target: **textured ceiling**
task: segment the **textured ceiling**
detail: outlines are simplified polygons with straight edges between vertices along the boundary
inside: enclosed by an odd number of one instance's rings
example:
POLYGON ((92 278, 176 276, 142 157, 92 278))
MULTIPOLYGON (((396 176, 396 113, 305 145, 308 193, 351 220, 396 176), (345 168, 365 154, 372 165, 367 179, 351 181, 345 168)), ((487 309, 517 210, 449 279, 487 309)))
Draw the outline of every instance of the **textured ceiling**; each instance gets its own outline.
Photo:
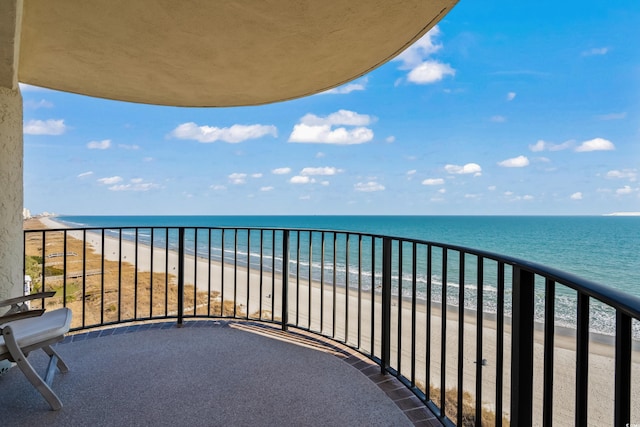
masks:
POLYGON ((201 0, 25 0, 23 14, 18 79, 24 83, 92 96, 141 103, 182 106, 229 106, 265 104, 314 94, 353 80, 394 57, 434 26, 455 4, 458 0, 368 0, 360 1, 326 0, 319 1, 261 0, 229 1, 201 0))

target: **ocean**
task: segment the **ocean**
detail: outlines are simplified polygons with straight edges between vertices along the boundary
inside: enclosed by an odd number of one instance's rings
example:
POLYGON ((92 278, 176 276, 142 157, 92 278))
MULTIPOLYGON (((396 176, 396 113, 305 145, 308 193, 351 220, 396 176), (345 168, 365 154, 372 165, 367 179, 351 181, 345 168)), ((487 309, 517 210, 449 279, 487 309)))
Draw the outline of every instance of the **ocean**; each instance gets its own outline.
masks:
MULTIPOLYGON (((519 258, 562 270, 640 298, 640 217, 604 216, 60 216, 55 219, 72 227, 227 227, 264 227, 348 231, 417 239, 462 246, 519 258)), ((557 306, 559 323, 571 326, 571 320, 575 315, 575 299, 571 292, 559 288, 557 306)), ((600 313, 596 307, 592 312, 591 328, 599 332, 610 333, 613 329, 612 313, 600 313)), ((492 278, 489 272, 485 284, 485 311, 494 311, 496 287, 491 286, 492 278)), ((239 238, 239 252, 249 259, 253 266, 258 253, 253 252, 258 246, 254 241, 258 236, 251 235, 250 250, 242 246, 244 239, 239 238)), ((316 256, 312 261, 311 276, 318 280, 320 273, 319 261, 316 256)), ((468 294, 474 294, 473 274, 468 274, 464 284, 468 294)), ((207 239, 198 237, 198 254, 207 254, 207 239)), ((426 276, 418 279, 418 296, 425 296, 426 276)), ((212 257, 220 259, 223 250, 212 241, 212 257)), ((309 260, 302 255, 300 260, 301 272, 308 271, 309 260)), ((308 233, 300 233, 301 248, 308 247, 308 233)), ((410 277, 405 277, 410 270, 407 265, 403 270, 403 283, 410 283, 410 277)), ((233 252, 233 243, 226 240, 224 253, 233 252)), ((448 292, 450 304, 455 304, 457 291, 448 292)), ((337 265, 335 269, 348 270, 354 275, 356 268, 337 265)), ((142 229, 138 235, 142 242, 150 237, 142 229)), ((313 253, 319 254, 319 242, 313 239, 313 253)), ((440 284, 438 274, 434 272, 433 283, 440 284)), ((403 285, 402 293, 406 295, 411 285, 403 285)), ((472 296, 468 303, 471 309, 475 304, 472 296)), ((295 247, 290 260, 295 264, 295 247)), ((434 289, 434 298, 438 298, 437 285, 434 289)), ((133 233, 123 233, 123 237, 131 237, 133 233)), ((538 317, 542 316, 543 309, 538 309, 538 317)), ((447 282, 452 288, 458 284, 447 282)), ((276 271, 282 267, 275 263, 276 271)), ((154 244, 161 244, 155 237, 154 244)), ((345 246, 341 242, 337 250, 345 246)), ((193 240, 193 234, 186 238, 193 240)), ((454 272, 448 277, 456 277, 454 272)), ((262 254, 269 257, 273 254, 262 254)))

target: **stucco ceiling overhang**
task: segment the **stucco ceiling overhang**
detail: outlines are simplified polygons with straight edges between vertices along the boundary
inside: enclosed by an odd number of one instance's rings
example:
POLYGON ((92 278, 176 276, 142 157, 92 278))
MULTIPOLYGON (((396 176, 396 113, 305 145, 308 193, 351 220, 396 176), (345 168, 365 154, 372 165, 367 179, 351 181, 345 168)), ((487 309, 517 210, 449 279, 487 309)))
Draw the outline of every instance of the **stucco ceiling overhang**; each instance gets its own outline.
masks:
POLYGON ((227 106, 256 105, 292 99, 324 91, 357 78, 388 61, 425 34, 456 4, 457 0, 316 0, 302 1, 280 0, 179 0, 24 0, 18 77, 21 82, 59 90, 110 99, 142 103, 179 106, 227 106))

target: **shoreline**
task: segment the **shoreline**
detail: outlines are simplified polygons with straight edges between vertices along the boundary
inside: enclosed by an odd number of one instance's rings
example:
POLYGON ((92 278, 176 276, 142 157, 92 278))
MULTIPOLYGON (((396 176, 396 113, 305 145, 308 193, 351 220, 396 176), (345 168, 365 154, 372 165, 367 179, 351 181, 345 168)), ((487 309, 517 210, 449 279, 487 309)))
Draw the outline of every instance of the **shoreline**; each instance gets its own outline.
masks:
MULTIPOLYGON (((289 308, 299 304, 302 309, 293 315, 299 326, 329 335, 335 330, 335 337, 354 344, 356 338, 353 326, 361 320, 363 334, 370 332, 371 291, 362 292, 360 320, 354 314, 358 305, 357 288, 349 288, 349 299, 346 298, 346 287, 336 285, 335 290, 332 283, 324 283, 325 311, 314 310, 307 312, 307 305, 322 298, 321 291, 322 283, 301 278, 299 288, 294 278, 289 287, 289 308), (339 308, 341 317, 337 317, 334 326, 332 315, 339 308), (347 320, 350 328, 347 332, 340 319, 347 320), (347 305, 349 309, 348 319, 344 312, 347 305), (320 316, 325 322, 320 326, 320 316)), ((277 291, 282 277, 278 272, 261 272, 249 266, 237 266, 219 261, 209 261, 205 258, 185 255, 185 285, 193 278, 198 290, 208 290, 208 280, 221 282, 214 288, 224 295, 234 295, 237 303, 247 302, 245 315, 252 316, 259 308, 271 310, 275 319, 281 311, 281 294, 277 291), (262 278, 265 290, 256 296, 255 288, 262 278), (271 283, 275 281, 275 292, 271 295, 271 283)), ((599 338, 590 333, 589 369, 590 373, 589 402, 601 402, 589 406, 589 417, 607 425, 613 402, 602 402, 597 390, 613 390, 612 374, 614 347, 609 343, 614 337, 599 338)), ((556 326, 554 338, 555 356, 555 396, 574 395, 575 373, 575 329, 556 326)), ((403 328, 399 336, 402 341, 401 354, 398 354, 398 338, 392 339, 391 362, 400 362, 401 373, 409 378, 412 373, 406 371, 411 365, 411 297, 402 297, 402 314, 396 305, 392 306, 391 329, 397 331, 398 321, 402 321, 403 328)), ((476 311, 465 308, 464 323, 464 389, 474 390, 475 359, 476 311)), ((445 348, 447 352, 447 388, 457 385, 457 350, 458 307, 448 305, 446 310, 447 332, 445 348)), ((431 343, 431 383, 439 387, 442 305, 433 301, 431 305, 431 330, 428 335, 431 343)), ((167 266, 150 263, 151 246, 139 242, 137 269, 147 268, 156 273, 170 273, 169 268, 177 265, 177 252, 170 250, 166 255, 164 249, 153 248, 154 259, 170 260, 167 266)), ((495 312, 483 315, 483 352, 490 366, 495 366, 497 325, 495 312)), ((105 259, 131 263, 135 256, 135 243, 122 239, 122 260, 117 254, 118 239, 105 235, 105 259)), ((534 337, 534 378, 542 379, 543 324, 536 322, 534 337)), ((483 374, 483 404, 490 408, 492 399, 485 399, 495 395, 495 373, 488 370, 483 374)), ((427 338, 422 337, 416 344, 416 378, 425 377, 424 360, 418 355, 426 353, 427 338)), ((504 369, 510 365, 510 319, 505 317, 504 342, 504 369)), ((573 408, 566 408, 557 397, 554 401, 554 412, 560 420, 573 420, 573 408)), ((416 306, 416 325, 426 325, 426 300, 422 299, 416 306)), ((534 391, 534 417, 541 416, 541 386, 539 380, 534 391)), ((633 341, 633 373, 640 372, 640 344, 633 341)), ((361 351, 369 352, 371 347, 379 352, 379 337, 375 337, 375 342, 365 341, 361 344, 361 351)), ((87 232, 87 241, 99 254, 101 234, 93 233, 94 243, 90 243, 90 232, 87 232)), ((50 228, 69 228, 47 217, 42 223, 50 228)), ((380 313, 380 293, 375 293, 376 313, 380 313)), ((633 388, 632 402, 640 400, 640 390, 633 388)), ((510 390, 509 375, 505 371, 504 391, 510 390)), ((509 412, 508 391, 503 404, 505 414, 509 412)), ((392 301, 398 302, 397 294, 392 301)))

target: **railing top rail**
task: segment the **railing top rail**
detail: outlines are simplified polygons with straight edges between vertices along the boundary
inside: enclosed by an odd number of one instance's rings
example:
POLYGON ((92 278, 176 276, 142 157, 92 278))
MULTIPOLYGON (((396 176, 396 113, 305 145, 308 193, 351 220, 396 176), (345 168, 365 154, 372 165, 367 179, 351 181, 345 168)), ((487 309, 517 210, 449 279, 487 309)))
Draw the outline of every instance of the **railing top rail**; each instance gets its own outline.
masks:
POLYGON ((330 233, 368 237, 376 239, 388 239, 430 246, 489 259, 514 267, 523 269, 552 280, 585 295, 592 297, 640 321, 640 298, 586 279, 573 274, 537 263, 506 255, 462 246, 406 237, 384 235, 373 233, 343 230, 257 226, 213 226, 209 227, 203 226, 120 226, 110 227, 78 227, 24 230, 25 233, 33 233, 70 231, 117 230, 144 229, 163 229, 232 230, 251 230, 282 231, 312 233, 330 233))

